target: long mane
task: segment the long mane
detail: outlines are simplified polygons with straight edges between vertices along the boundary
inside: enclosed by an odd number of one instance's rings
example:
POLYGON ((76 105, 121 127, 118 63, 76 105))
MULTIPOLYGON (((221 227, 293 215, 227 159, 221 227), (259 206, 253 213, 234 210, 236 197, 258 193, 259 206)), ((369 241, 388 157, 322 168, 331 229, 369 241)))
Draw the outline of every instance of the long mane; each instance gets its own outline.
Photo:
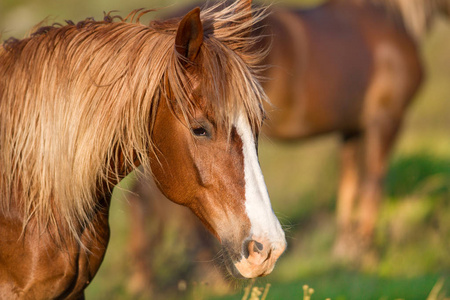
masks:
MULTIPOLYGON (((83 227, 88 226, 100 198, 113 187, 104 184, 124 172, 111 166, 119 165, 128 170, 134 169, 137 161, 148 170, 150 166, 148 157, 149 151, 155 151, 151 138, 153 125, 161 95, 168 94, 168 86, 177 106, 187 118, 196 102, 190 97, 191 79, 174 46, 174 41, 179 19, 162 22, 151 22, 149 26, 108 16, 103 21, 85 20, 77 24, 70 22, 64 26, 41 27, 27 39, 7 41, 0 53, 0 210, 7 215, 15 205, 20 209, 25 227, 31 219, 37 220, 37 224, 45 228, 49 226, 70 232, 77 240, 83 227), (116 163, 123 157, 123 164, 116 163)), ((258 71, 256 66, 263 58, 264 52, 250 50, 256 41, 248 32, 263 18, 264 10, 260 9, 250 19, 242 8, 244 0, 236 3, 220 10, 213 8, 201 12, 201 17, 204 27, 204 42, 199 55, 199 63, 191 66, 200 77, 202 94, 207 96, 207 106, 214 111, 217 122, 229 127, 239 112, 245 111, 251 123, 258 127, 262 120, 262 103, 266 97, 255 77, 258 71)), ((132 12, 132 18, 139 12, 132 12)))

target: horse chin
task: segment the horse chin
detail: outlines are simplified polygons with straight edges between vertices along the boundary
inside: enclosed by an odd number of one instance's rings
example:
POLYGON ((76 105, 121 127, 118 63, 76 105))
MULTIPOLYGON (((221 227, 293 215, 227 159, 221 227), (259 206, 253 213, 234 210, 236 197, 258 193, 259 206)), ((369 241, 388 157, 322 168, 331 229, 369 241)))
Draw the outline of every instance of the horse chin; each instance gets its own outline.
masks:
POLYGON ((270 274, 274 268, 275 262, 271 259, 269 259, 263 263, 259 265, 252 264, 248 260, 243 258, 242 260, 233 264, 233 268, 236 272, 231 274, 237 278, 244 278, 249 279, 251 278, 262 277, 270 274))
POLYGON ((230 275, 237 279, 249 279, 258 277, 262 277, 270 274, 274 268, 275 263, 270 264, 272 265, 266 264, 258 265, 254 265, 250 263, 244 258, 237 262, 233 262, 230 260, 225 264, 226 268, 230 275))
POLYGON ((270 257, 262 262, 254 263, 242 256, 241 259, 235 261, 232 259, 225 259, 225 266, 230 275, 237 279, 249 279, 258 277, 262 277, 270 274, 274 268, 277 259, 274 257, 270 257))

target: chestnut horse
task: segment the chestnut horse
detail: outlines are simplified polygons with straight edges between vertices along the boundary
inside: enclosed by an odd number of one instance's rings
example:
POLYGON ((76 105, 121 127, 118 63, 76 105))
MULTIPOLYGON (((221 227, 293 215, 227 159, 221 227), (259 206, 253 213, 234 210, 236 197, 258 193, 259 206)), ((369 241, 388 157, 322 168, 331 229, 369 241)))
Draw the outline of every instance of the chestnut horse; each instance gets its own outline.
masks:
MULTIPOLYGON (((371 244, 382 194, 382 184, 386 171, 389 153, 396 139, 407 109, 421 83, 423 75, 418 44, 430 27, 434 18, 439 14, 449 17, 450 11, 450 0, 330 0, 312 9, 297 9, 272 6, 269 17, 261 21, 253 32, 255 36, 267 36, 256 44, 256 48, 271 48, 269 54, 261 65, 267 65, 263 86, 272 103, 266 107, 268 118, 264 131, 270 138, 282 141, 297 141, 324 133, 338 132, 342 137, 341 164, 341 175, 337 203, 338 234, 333 250, 339 258, 352 259, 365 253, 371 244)), ((152 213, 147 202, 156 196, 144 188, 137 188, 144 192, 141 201, 134 199, 133 204, 141 208, 133 208, 132 226, 134 231, 144 231, 145 219, 136 212, 142 209, 152 213)), ((142 261, 141 257, 149 246, 148 242, 134 239, 132 253, 137 261, 142 261)), ((149 281, 147 262, 139 264, 134 276, 141 282, 149 281)), ((174 213, 173 208, 171 214, 184 215, 180 208, 174 213)), ((158 242, 154 236, 152 242, 158 242)), ((172 15, 180 15, 179 11, 172 15)))
MULTIPOLYGON (((261 22, 269 28, 273 38, 262 40, 263 45, 271 43, 272 48, 264 63, 273 66, 264 74, 269 80, 264 84, 264 88, 274 108, 267 108, 269 120, 263 130, 269 137, 283 141, 295 141, 322 134, 338 132, 342 138, 340 185, 337 198, 337 235, 334 252, 338 257, 349 259, 359 259, 371 246, 380 203, 382 196, 382 188, 388 162, 389 154, 396 139, 407 109, 422 82, 423 73, 419 50, 416 40, 420 33, 407 30, 418 22, 414 15, 409 19, 401 0, 330 0, 315 8, 303 10, 274 9, 270 17, 261 22)), ((411 6, 421 4, 427 27, 437 13, 449 14, 450 6, 448 0, 409 0, 411 6)))
POLYGON ((203 223, 222 243, 228 269, 235 276, 249 278, 269 274, 286 246, 284 234, 272 210, 257 158, 256 142, 263 117, 262 106, 266 96, 257 80, 255 66, 264 53, 250 50, 256 39, 248 34, 254 23, 259 22, 264 15, 263 9, 251 15, 251 1, 243 0, 217 10, 212 9, 200 13, 200 8, 195 8, 180 19, 143 25, 138 22, 141 14, 136 11, 129 15, 131 23, 108 15, 100 22, 88 19, 77 24, 57 25, 40 28, 28 38, 21 40, 8 40, 0 54, 0 299, 27 299, 84 298, 84 290, 97 272, 105 253, 109 237, 108 214, 112 188, 122 178, 139 165, 152 174, 163 194, 172 201, 189 207, 203 223))

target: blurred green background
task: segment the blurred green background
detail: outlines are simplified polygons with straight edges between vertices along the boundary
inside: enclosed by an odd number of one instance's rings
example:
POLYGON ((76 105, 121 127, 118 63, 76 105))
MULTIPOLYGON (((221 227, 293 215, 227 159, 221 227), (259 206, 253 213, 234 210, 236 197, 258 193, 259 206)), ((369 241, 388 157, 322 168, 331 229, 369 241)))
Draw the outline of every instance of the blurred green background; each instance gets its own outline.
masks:
MULTIPOLYGON (((450 295, 450 20, 438 19, 421 46, 427 77, 407 116, 402 133, 391 157, 379 222, 376 231, 377 255, 373 262, 358 266, 344 265, 334 262, 330 255, 335 233, 335 203, 339 169, 338 162, 339 138, 333 135, 312 139, 296 144, 277 144, 263 137, 260 146, 260 161, 275 211, 287 229, 289 248, 271 275, 256 283, 262 286, 269 281, 272 285, 268 299, 301 299, 303 283, 315 288, 314 299, 426 299, 434 285, 441 278, 445 281, 440 295, 450 295)), ((121 16, 136 8, 160 8, 175 9, 190 1, 96 0, 0 0, 0 28, 3 40, 11 36, 20 38, 34 25, 48 17, 49 23, 67 20, 80 20, 90 16, 101 20, 104 11, 118 10, 121 16)), ((129 230, 128 203, 117 194, 112 206, 110 219, 112 236, 105 260, 96 277, 87 290, 87 299, 133 299, 127 287, 131 267, 127 245, 129 230)), ((187 281, 188 289, 183 298, 210 299, 209 287, 187 281)), ((307 6, 320 2, 315 0, 301 1, 281 1, 307 6)), ((228 296, 224 299, 241 299, 242 292, 238 290, 236 295, 228 296)), ((177 266, 172 266, 168 276, 177 270, 177 266)))

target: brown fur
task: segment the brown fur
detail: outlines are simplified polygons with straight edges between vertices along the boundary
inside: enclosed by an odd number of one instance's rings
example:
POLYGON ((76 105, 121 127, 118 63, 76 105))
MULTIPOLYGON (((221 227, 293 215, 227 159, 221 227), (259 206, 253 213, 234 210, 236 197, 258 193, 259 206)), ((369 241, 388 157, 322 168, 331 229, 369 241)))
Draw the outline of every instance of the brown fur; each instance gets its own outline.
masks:
MULTIPOLYGON (((250 224, 243 205, 245 188, 242 142, 234 126, 239 115, 248 121, 256 136, 262 121, 265 96, 256 78, 256 63, 261 61, 264 51, 249 51, 257 39, 246 34, 263 17, 262 10, 249 19, 249 11, 241 10, 249 4, 244 0, 215 12, 194 10, 183 18, 143 25, 139 23, 116 22, 109 16, 99 22, 89 19, 77 24, 70 22, 64 26, 42 27, 25 40, 9 40, 0 51, 0 247, 0 298, 13 299, 83 298, 83 291, 97 272, 105 253, 109 237, 108 214, 112 187, 122 178, 139 165, 154 176, 161 191, 172 201, 188 206, 225 245, 231 264, 236 264, 236 257, 242 257, 243 246, 250 235, 250 224), (211 137, 195 136, 195 130, 199 125, 208 127, 211 137), (179 49, 190 49, 187 53, 179 49)), ((280 254, 271 256, 269 266, 255 266, 261 274, 270 271, 280 254)), ((128 16, 134 19, 138 10, 128 16)))

